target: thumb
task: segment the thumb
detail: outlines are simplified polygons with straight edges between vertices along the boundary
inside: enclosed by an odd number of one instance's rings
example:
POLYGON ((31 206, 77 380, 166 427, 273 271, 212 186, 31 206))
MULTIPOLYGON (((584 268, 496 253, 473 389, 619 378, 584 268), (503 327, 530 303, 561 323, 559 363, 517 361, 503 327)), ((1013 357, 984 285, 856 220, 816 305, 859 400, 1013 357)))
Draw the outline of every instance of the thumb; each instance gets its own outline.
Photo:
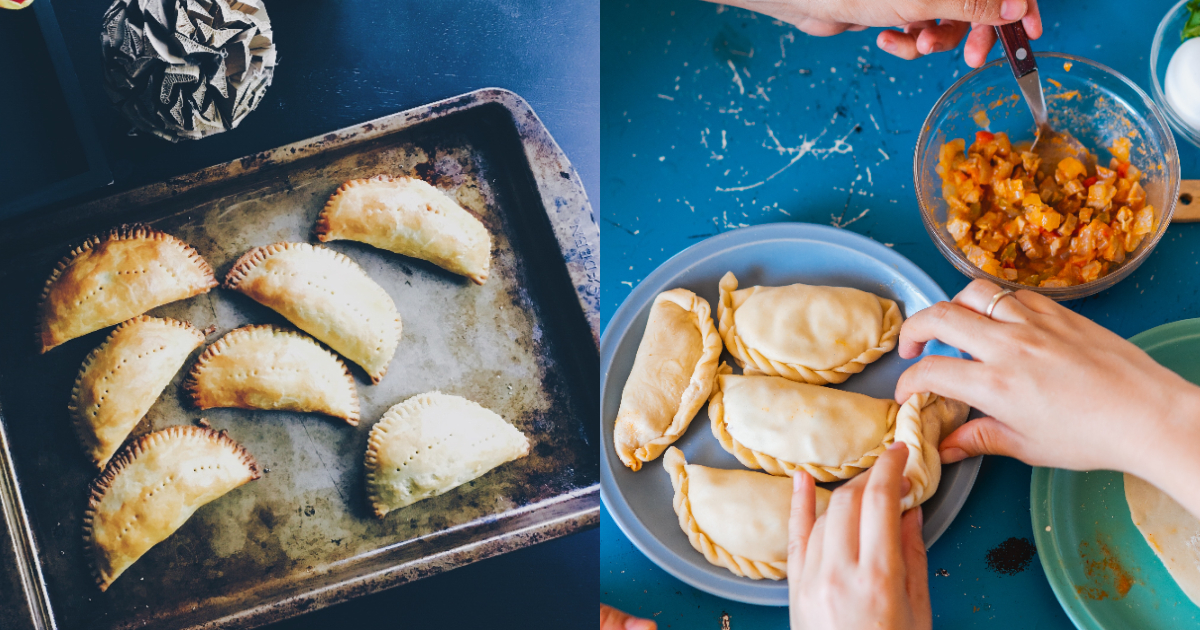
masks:
POLYGON ((1002 25, 1022 19, 1029 11, 1032 0, 908 0, 895 7, 896 12, 904 17, 905 21, 912 22, 934 19, 949 20, 991 25, 1002 25))
MULTIPOLYGON (((904 513, 901 520, 901 536, 902 554, 905 565, 905 586, 914 616, 918 620, 931 620, 931 606, 929 593, 927 555, 923 537, 923 510, 918 506, 904 513)), ((918 627, 929 627, 928 623, 923 624, 919 623, 918 627)))
POLYGON ((979 455, 1002 455, 1021 459, 1020 437, 1008 426, 992 417, 984 417, 969 421, 954 431, 942 441, 939 447, 942 464, 948 464, 979 455))
POLYGON ((617 609, 600 603, 600 630, 655 630, 657 627, 656 623, 652 621, 631 616, 617 609))

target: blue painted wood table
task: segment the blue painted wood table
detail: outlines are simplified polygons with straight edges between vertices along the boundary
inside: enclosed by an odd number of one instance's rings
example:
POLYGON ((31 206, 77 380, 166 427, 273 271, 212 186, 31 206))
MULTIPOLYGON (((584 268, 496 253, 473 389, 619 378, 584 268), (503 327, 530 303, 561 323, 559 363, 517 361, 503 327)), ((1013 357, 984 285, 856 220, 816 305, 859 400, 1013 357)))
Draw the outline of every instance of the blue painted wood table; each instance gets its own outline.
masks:
MULTIPOLYGON (((605 323, 632 288, 662 262, 703 238, 745 226, 785 220, 837 225, 883 242, 919 265, 951 296, 968 282, 938 253, 921 223, 913 192, 912 159, 919 127, 940 94, 968 70, 958 50, 912 61, 895 59, 874 47, 877 30, 816 39, 762 15, 691 0, 603 3, 602 8, 602 165, 603 315, 605 323)), ((1033 540, 1029 508, 1030 468, 1014 460, 986 457, 974 490, 955 522, 928 553, 935 628, 985 628, 1070 629, 1071 624, 1060 608, 1035 557, 1025 570, 1010 575, 988 568, 986 553, 1012 537, 1033 540)), ((786 610, 741 604, 710 596, 675 579, 644 558, 605 513, 601 527, 601 601, 656 620, 662 628, 786 629, 786 610)), ((1169 321, 1200 316, 1196 226, 1175 224, 1143 267, 1112 289, 1067 306, 1126 337, 1169 321)), ((1120 4, 1110 0, 1082 3, 1044 2, 1045 33, 1034 49, 1074 53, 1113 67, 1149 92, 1149 53, 1154 30, 1171 3, 1120 4)), ((1200 177, 1199 151, 1179 138, 1183 178, 1200 177)))

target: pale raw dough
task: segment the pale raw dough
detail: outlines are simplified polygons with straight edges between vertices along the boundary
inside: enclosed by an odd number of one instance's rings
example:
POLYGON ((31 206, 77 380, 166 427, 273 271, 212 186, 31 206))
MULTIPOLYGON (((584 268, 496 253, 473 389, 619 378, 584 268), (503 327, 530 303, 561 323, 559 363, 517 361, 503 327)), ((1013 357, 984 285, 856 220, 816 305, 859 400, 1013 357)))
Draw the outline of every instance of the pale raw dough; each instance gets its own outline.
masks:
POLYGON ((718 305, 719 330, 726 347, 747 373, 760 373, 818 385, 841 383, 894 348, 903 319, 899 306, 894 301, 852 288, 797 284, 781 287, 757 286, 739 290, 736 277, 730 271, 719 281, 720 301, 718 305))
MULTIPOLYGON (((779 580, 787 577, 788 520, 791 505, 792 485, 790 478, 743 470, 727 470, 687 464, 682 451, 671 446, 662 460, 671 479, 674 492, 673 505, 681 526, 693 548, 701 552, 710 563, 723 567, 742 577, 779 580)), ((817 516, 826 510, 831 492, 819 486, 816 490, 817 516)))
POLYGON ((910 446, 905 471, 913 486, 902 502, 906 510, 925 501, 935 492, 940 479, 941 464, 937 448, 941 439, 963 423, 970 408, 963 403, 929 394, 915 394, 904 404, 771 376, 730 374, 729 366, 722 366, 709 406, 712 432, 720 444, 748 467, 787 477, 802 469, 821 482, 848 479, 868 469, 895 440, 910 446))
POLYGON ((84 544, 95 579, 102 592, 127 569, 155 545, 167 538, 186 522, 197 509, 248 482, 259 478, 260 474, 254 458, 225 433, 195 426, 175 426, 140 437, 114 457, 104 471, 92 484, 83 520, 84 544))
POLYGON ((429 261, 451 272, 465 276, 482 286, 490 273, 491 236, 482 222, 438 189, 422 180, 410 177, 380 175, 369 179, 352 180, 342 185, 330 199, 318 219, 315 232, 321 242, 344 239, 358 241, 404 255, 429 261))
POLYGON ((707 302, 688 290, 679 288, 660 293, 654 300, 645 332, 639 345, 633 366, 624 388, 614 427, 614 444, 617 454, 625 465, 636 472, 644 462, 653 460, 684 433, 693 418, 708 398, 722 348, 720 338, 712 322, 710 307, 707 302))
POLYGON ((1200 606, 1200 521, 1169 496, 1148 482, 1127 473, 1124 477, 1125 494, 1129 507, 1132 520, 1181 589, 1196 605, 1200 606))
POLYGON ((434 391, 412 397, 388 410, 371 431, 365 459, 368 497, 376 515, 381 518, 389 512, 444 493, 485 474, 495 467, 527 455, 531 446, 526 436, 494 412, 466 399, 434 391))

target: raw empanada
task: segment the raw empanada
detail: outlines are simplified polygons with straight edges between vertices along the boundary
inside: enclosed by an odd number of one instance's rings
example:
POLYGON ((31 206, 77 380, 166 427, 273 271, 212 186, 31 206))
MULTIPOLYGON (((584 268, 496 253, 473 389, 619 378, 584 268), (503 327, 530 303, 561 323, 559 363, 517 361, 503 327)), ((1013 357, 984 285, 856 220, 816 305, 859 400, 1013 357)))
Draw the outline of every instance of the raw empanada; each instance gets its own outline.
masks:
POLYGON ((304 243, 282 242, 250 250, 237 261, 225 279, 225 286, 243 293, 280 313, 291 322, 363 368, 376 384, 383 378, 401 337, 401 320, 391 296, 348 257, 329 249, 304 243))
POLYGON ((636 472, 644 462, 653 460, 682 435, 709 395, 722 347, 721 340, 712 322, 710 308, 707 302, 686 289, 679 288, 660 293, 655 299, 629 376, 626 382, 614 427, 614 443, 617 454, 625 465, 636 472))
POLYGON ((388 410, 371 430, 365 459, 368 497, 376 515, 381 518, 389 512, 444 493, 483 475, 495 467, 527 455, 530 447, 527 437, 495 413, 467 399, 434 391, 412 397, 388 410))
POLYGON ((1194 603, 1200 607, 1200 521, 1168 495, 1149 483, 1125 472, 1124 477, 1125 495, 1133 522, 1184 593, 1194 603))
POLYGON ((321 413, 343 419, 355 427, 359 419, 359 403, 354 380, 345 364, 333 353, 305 334, 269 325, 252 325, 233 330, 208 347, 193 366, 186 387, 194 404, 201 409, 224 407, 321 413))
POLYGON ((43 353, 69 340, 138 316, 155 307, 207 292, 217 285, 211 267, 195 250, 175 237, 145 226, 124 226, 102 236, 91 237, 60 261, 45 285, 39 307, 38 346, 43 353))
MULTIPOLYGON (((781 580, 787 577, 788 520, 791 505, 792 485, 790 478, 743 470, 725 470, 687 463, 681 450, 671 446, 662 459, 674 489, 673 506, 682 529, 687 534, 690 544, 711 563, 725 568, 739 576, 757 579, 781 580)), ((816 515, 822 514, 827 507, 831 491, 816 487, 816 515)))
POLYGON ((204 342, 204 334, 189 323, 170 319, 139 316, 119 324, 104 342, 87 356, 77 377, 68 408, 77 434, 86 453, 98 468, 103 468, 177 373, 192 352, 204 342))
POLYGON ((730 271, 720 280, 719 329, 726 347, 746 373, 761 373, 819 385, 841 383, 894 348, 903 319, 899 306, 894 301, 852 288, 795 284, 782 287, 754 287, 738 290, 738 281, 730 271))
POLYGON ((919 504, 933 494, 940 478, 940 461, 937 449, 941 439, 964 421, 969 409, 964 403, 928 394, 915 394, 902 405, 886 400, 770 376, 730 375, 728 366, 722 366, 709 406, 712 432, 720 444, 749 468, 764 470, 773 475, 790 476, 803 469, 821 483, 849 479, 869 468, 894 441, 904 442, 911 448, 905 470, 913 486, 904 502, 907 508, 919 504))
POLYGON ((83 523, 83 535, 86 553, 98 587, 103 591, 146 552, 180 528, 197 509, 248 482, 260 477, 255 459, 225 433, 195 426, 175 426, 140 437, 119 453, 92 484, 83 523))
POLYGON ((400 254, 426 260, 456 274, 463 275, 481 286, 487 280, 490 264, 491 238, 487 229, 478 219, 432 185, 415 178, 380 175, 369 179, 352 180, 342 185, 330 199, 318 219, 314 232, 320 241, 347 240, 359 241, 400 254))

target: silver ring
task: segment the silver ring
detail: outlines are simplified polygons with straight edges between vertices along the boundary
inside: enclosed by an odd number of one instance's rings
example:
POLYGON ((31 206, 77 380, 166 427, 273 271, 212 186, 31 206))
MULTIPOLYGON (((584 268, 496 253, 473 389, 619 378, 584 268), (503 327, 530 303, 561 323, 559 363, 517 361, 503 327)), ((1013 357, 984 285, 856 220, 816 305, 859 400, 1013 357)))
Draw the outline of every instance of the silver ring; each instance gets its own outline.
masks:
POLYGON ((998 303, 1004 298, 1014 293, 1014 291, 1007 289, 1003 289, 995 294, 991 300, 986 310, 985 315, 986 317, 991 318, 994 310, 998 303))

